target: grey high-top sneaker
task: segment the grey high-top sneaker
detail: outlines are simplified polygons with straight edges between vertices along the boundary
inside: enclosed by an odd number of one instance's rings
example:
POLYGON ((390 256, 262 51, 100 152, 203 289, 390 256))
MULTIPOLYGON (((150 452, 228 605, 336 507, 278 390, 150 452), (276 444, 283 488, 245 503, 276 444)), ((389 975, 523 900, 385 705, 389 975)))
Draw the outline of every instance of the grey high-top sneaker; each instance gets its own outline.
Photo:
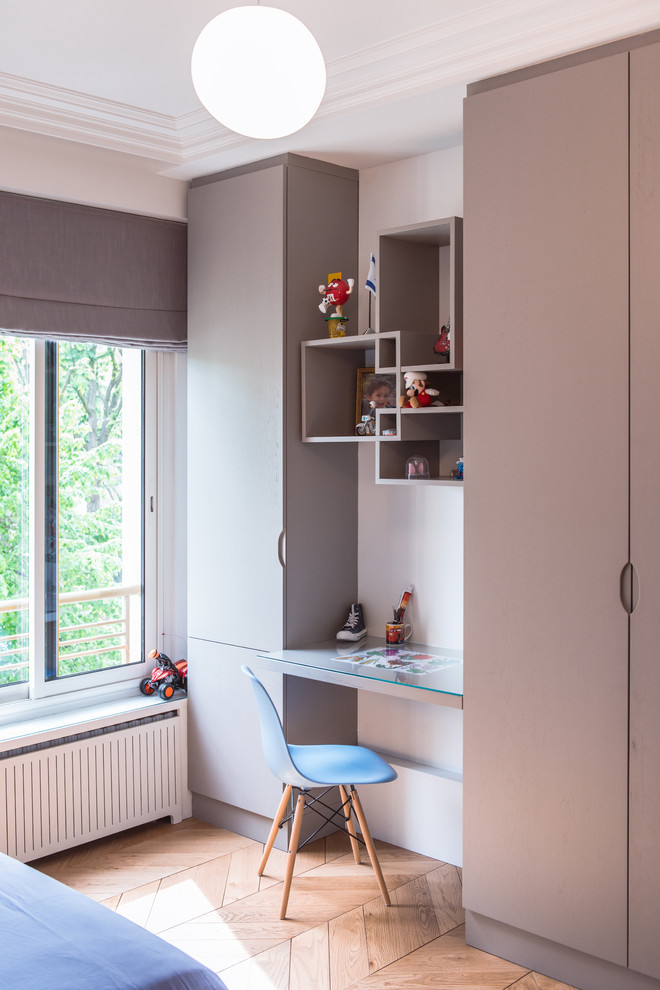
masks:
POLYGON ((362 604, 351 604, 346 623, 336 636, 337 640, 353 641, 357 641, 366 635, 367 631, 364 622, 362 604))

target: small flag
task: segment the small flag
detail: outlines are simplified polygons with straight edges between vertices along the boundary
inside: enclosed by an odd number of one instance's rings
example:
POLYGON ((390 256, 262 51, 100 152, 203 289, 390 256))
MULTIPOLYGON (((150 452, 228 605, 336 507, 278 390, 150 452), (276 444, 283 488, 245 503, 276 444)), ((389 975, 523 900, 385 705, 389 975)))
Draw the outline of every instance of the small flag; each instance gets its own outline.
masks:
POLYGON ((375 256, 371 253, 370 260, 370 264, 367 279, 364 287, 372 294, 375 299, 376 295, 376 267, 375 256))

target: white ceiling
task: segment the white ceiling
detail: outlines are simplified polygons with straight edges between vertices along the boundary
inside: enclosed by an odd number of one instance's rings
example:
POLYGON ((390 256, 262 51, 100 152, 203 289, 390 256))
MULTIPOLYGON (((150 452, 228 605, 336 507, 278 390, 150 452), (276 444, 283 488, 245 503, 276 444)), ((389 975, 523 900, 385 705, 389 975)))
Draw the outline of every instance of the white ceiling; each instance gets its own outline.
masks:
POLYGON ((290 151, 360 168, 461 144, 461 102, 468 82, 572 51, 660 27, 660 0, 329 0, 275 0, 271 2, 298 16, 316 36, 327 62, 328 88, 316 118, 298 134, 279 140, 262 142, 234 135, 211 118, 198 101, 190 79, 190 55, 198 33, 212 17, 239 2, 233 0, 0 0, 0 124, 147 157, 162 174, 187 178, 290 151))

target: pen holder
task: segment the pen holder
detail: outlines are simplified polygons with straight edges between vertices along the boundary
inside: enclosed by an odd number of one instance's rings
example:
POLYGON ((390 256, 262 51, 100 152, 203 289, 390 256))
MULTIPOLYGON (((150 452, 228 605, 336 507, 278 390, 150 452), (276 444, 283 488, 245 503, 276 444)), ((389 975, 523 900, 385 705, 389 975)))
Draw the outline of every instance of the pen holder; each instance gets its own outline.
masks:
POLYGON ((412 625, 404 623, 387 622, 385 627, 386 631, 385 639, 388 645, 402 644, 410 638, 412 634, 412 625))

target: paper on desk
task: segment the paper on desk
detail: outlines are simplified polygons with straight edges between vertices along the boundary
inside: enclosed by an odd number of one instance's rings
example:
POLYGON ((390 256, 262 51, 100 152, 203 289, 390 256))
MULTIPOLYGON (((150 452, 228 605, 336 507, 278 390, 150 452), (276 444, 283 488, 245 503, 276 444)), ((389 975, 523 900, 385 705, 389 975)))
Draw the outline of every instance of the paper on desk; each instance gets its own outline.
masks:
POLYGON ((404 647, 387 647, 372 649, 344 656, 337 656, 336 659, 344 662, 384 669, 390 669, 405 670, 410 673, 417 674, 427 674, 460 663, 458 659, 440 656, 411 650, 404 647))

